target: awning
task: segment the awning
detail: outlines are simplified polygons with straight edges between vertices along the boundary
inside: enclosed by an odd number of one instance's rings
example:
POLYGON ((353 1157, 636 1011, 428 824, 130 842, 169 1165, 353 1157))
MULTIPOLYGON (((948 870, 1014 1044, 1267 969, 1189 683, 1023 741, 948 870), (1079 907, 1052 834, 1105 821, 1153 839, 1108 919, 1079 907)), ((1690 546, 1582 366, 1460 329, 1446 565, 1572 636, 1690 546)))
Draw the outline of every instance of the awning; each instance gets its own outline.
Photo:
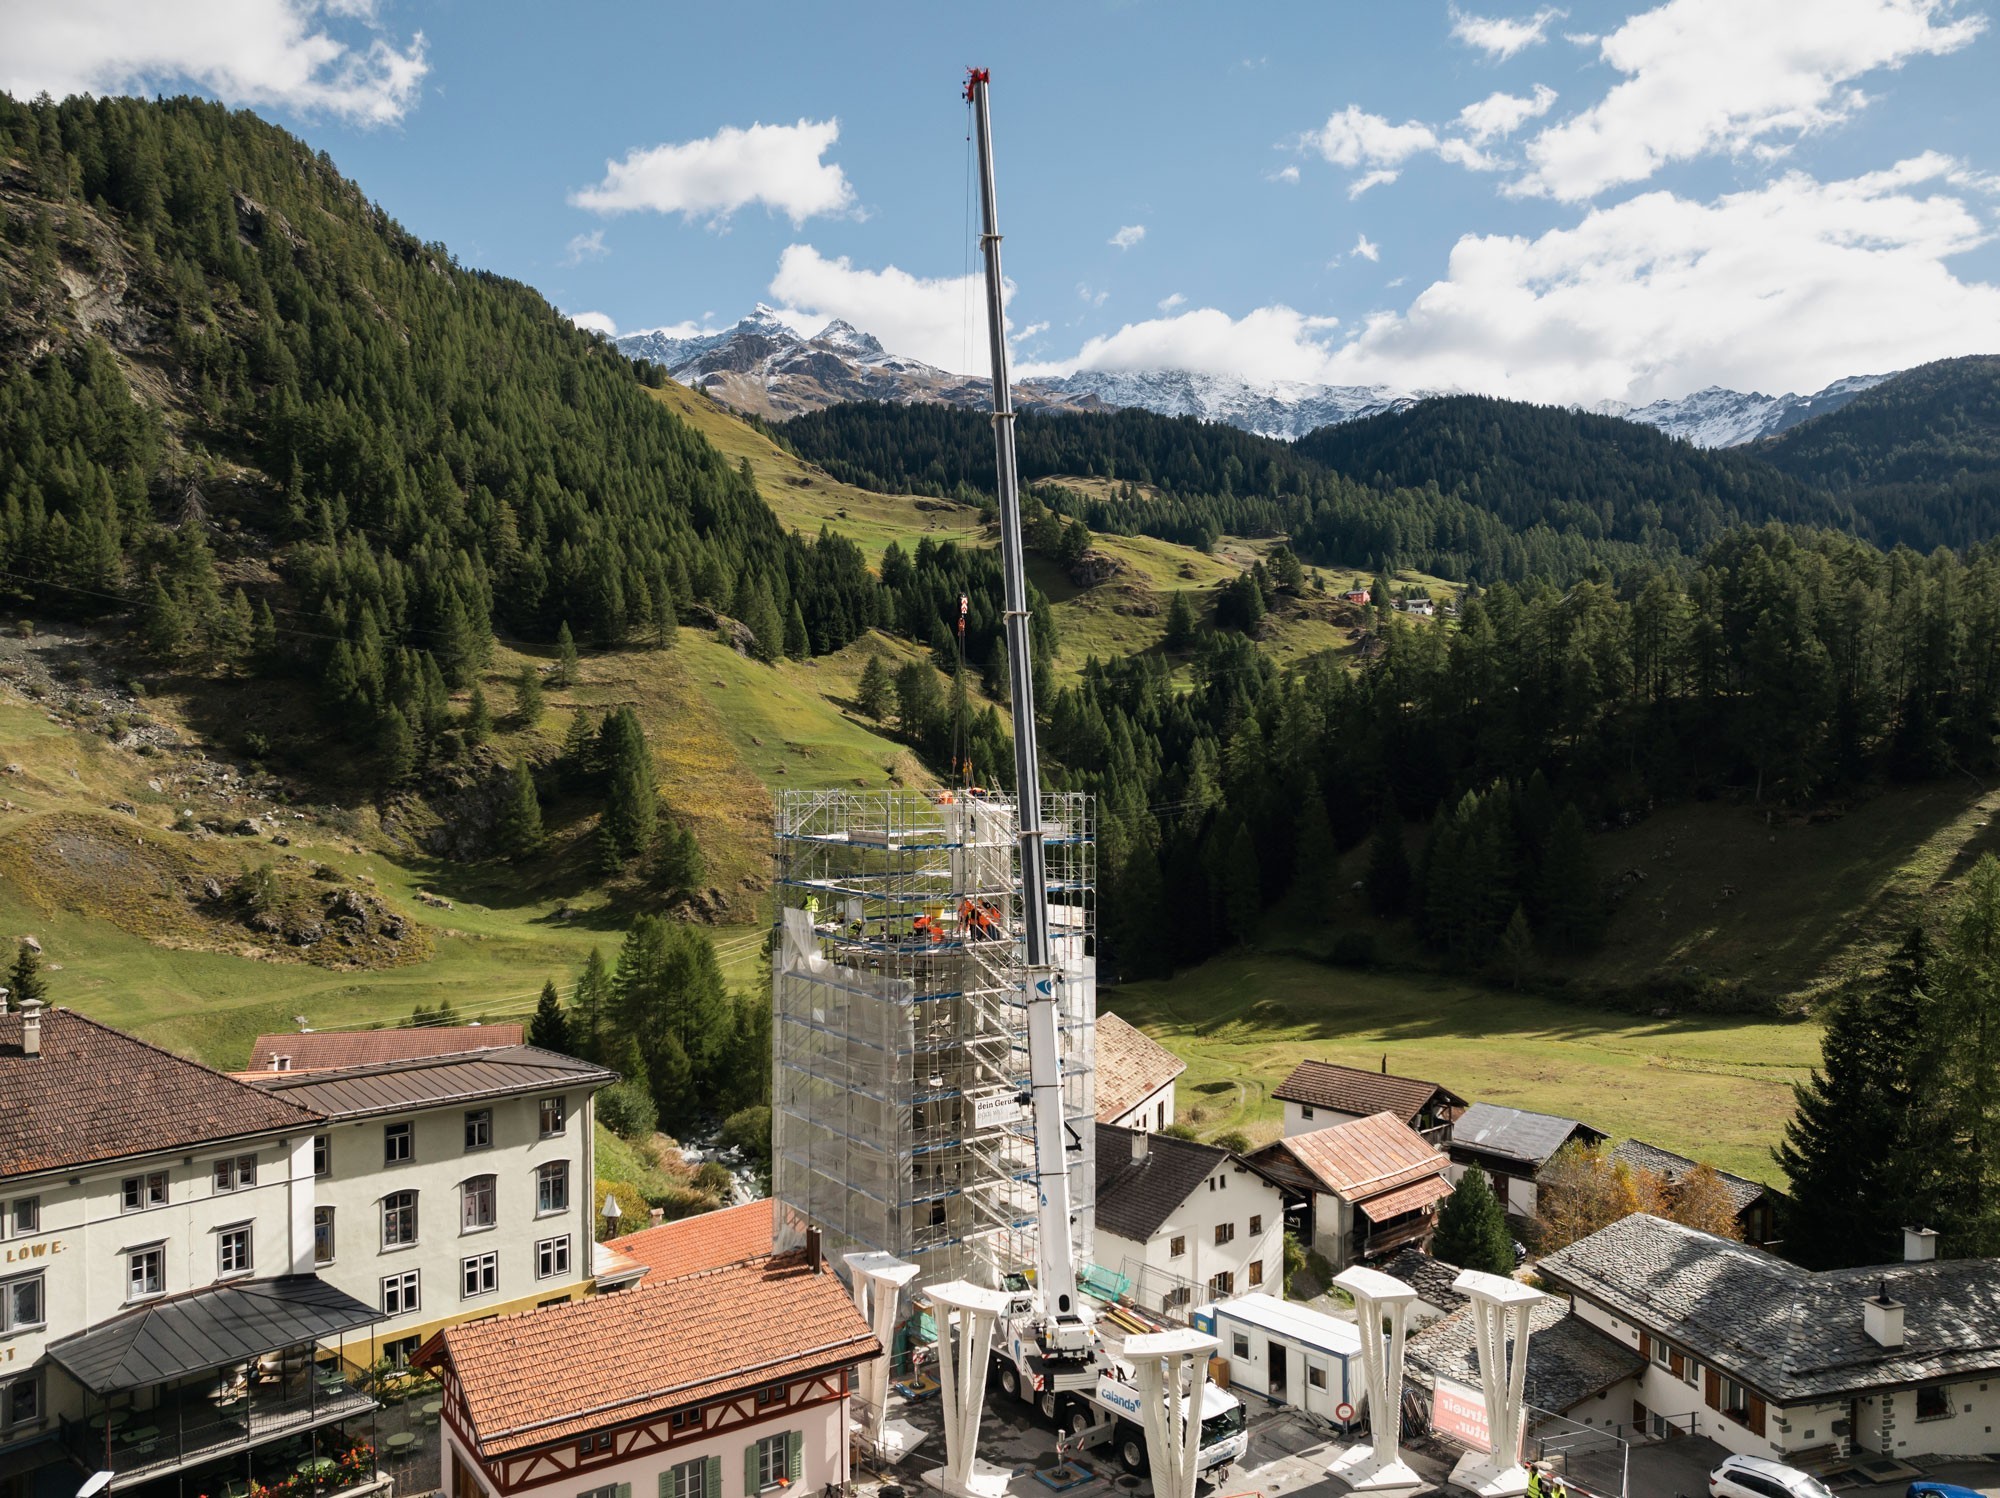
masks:
POLYGON ((1357 1204, 1357 1209, 1374 1223, 1382 1224, 1411 1211, 1418 1210, 1450 1196, 1454 1188, 1441 1176, 1430 1176, 1357 1204))
POLYGON ((216 1286, 155 1302, 48 1346, 48 1356, 90 1391, 100 1395, 166 1381, 251 1360, 266 1353, 327 1339, 373 1323, 378 1317, 372 1308, 310 1274, 216 1286))

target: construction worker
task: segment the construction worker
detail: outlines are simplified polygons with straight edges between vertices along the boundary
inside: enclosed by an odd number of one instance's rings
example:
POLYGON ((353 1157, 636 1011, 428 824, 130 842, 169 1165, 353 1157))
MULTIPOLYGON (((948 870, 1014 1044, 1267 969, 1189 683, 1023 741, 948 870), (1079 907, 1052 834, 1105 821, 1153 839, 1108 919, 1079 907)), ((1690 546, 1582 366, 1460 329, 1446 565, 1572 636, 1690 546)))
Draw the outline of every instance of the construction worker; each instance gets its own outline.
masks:
POLYGON ((1544 1487, 1542 1469, 1538 1463, 1532 1463, 1528 1466, 1527 1489, 1527 1498, 1548 1498, 1544 1487))

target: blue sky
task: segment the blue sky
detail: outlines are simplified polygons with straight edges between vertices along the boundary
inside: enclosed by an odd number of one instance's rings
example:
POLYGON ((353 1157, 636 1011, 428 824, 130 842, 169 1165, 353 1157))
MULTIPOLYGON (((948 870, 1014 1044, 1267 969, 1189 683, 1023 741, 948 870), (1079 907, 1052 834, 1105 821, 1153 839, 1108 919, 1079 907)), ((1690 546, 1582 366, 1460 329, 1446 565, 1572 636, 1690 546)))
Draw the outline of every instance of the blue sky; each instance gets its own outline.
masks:
POLYGON ((1004 4, 476 4, 455 0, 0 0, 0 85, 17 92, 196 90, 255 108, 323 148, 407 227, 475 264, 534 283, 564 310, 608 329, 725 325, 762 300, 803 326, 844 315, 902 354, 976 370, 983 346, 969 227, 964 65, 991 67, 1012 330, 1019 369, 1180 366, 1251 378, 1483 390, 1544 400, 1640 402, 1713 383, 1778 391, 1958 353, 2000 351, 2000 120, 1993 25, 1972 0, 1662 0, 1647 4, 1180 4, 1141 0, 1004 4))

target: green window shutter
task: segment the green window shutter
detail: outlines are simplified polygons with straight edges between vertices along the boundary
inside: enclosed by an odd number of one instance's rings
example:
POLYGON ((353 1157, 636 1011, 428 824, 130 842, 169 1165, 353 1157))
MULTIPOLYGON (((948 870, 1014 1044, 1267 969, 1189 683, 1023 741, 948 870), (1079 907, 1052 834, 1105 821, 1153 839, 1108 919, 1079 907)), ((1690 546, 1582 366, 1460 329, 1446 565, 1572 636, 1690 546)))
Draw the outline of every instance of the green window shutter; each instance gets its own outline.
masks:
POLYGON ((721 1462, 718 1456, 711 1455, 705 1459, 703 1474, 703 1488, 701 1498, 721 1498, 721 1462))
POLYGON ((744 1492, 747 1498, 755 1498, 760 1489, 758 1451, 757 1443, 753 1441, 745 1450, 745 1481, 744 1492))
POLYGON ((621 1483, 617 1485, 617 1498, 631 1498, 631 1487, 630 1483, 621 1483))
POLYGON ((658 1483, 659 1498, 673 1498, 673 1467, 663 1469, 659 1474, 658 1483))
POLYGON ((796 1484, 802 1476, 803 1456, 803 1433, 798 1431, 786 1432, 787 1451, 786 1456, 786 1468, 788 1481, 796 1484))

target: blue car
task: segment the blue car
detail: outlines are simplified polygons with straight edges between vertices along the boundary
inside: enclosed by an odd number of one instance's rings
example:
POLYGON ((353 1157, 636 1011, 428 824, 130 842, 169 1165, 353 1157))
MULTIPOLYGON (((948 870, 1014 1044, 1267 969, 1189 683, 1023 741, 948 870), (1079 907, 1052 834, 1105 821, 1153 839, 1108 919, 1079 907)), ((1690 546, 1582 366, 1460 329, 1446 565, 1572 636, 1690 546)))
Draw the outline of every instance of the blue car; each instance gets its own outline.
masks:
POLYGON ((1920 1480, 1909 1484, 1904 1498, 1985 1498, 1978 1490, 1958 1485, 1930 1480, 1920 1480))

